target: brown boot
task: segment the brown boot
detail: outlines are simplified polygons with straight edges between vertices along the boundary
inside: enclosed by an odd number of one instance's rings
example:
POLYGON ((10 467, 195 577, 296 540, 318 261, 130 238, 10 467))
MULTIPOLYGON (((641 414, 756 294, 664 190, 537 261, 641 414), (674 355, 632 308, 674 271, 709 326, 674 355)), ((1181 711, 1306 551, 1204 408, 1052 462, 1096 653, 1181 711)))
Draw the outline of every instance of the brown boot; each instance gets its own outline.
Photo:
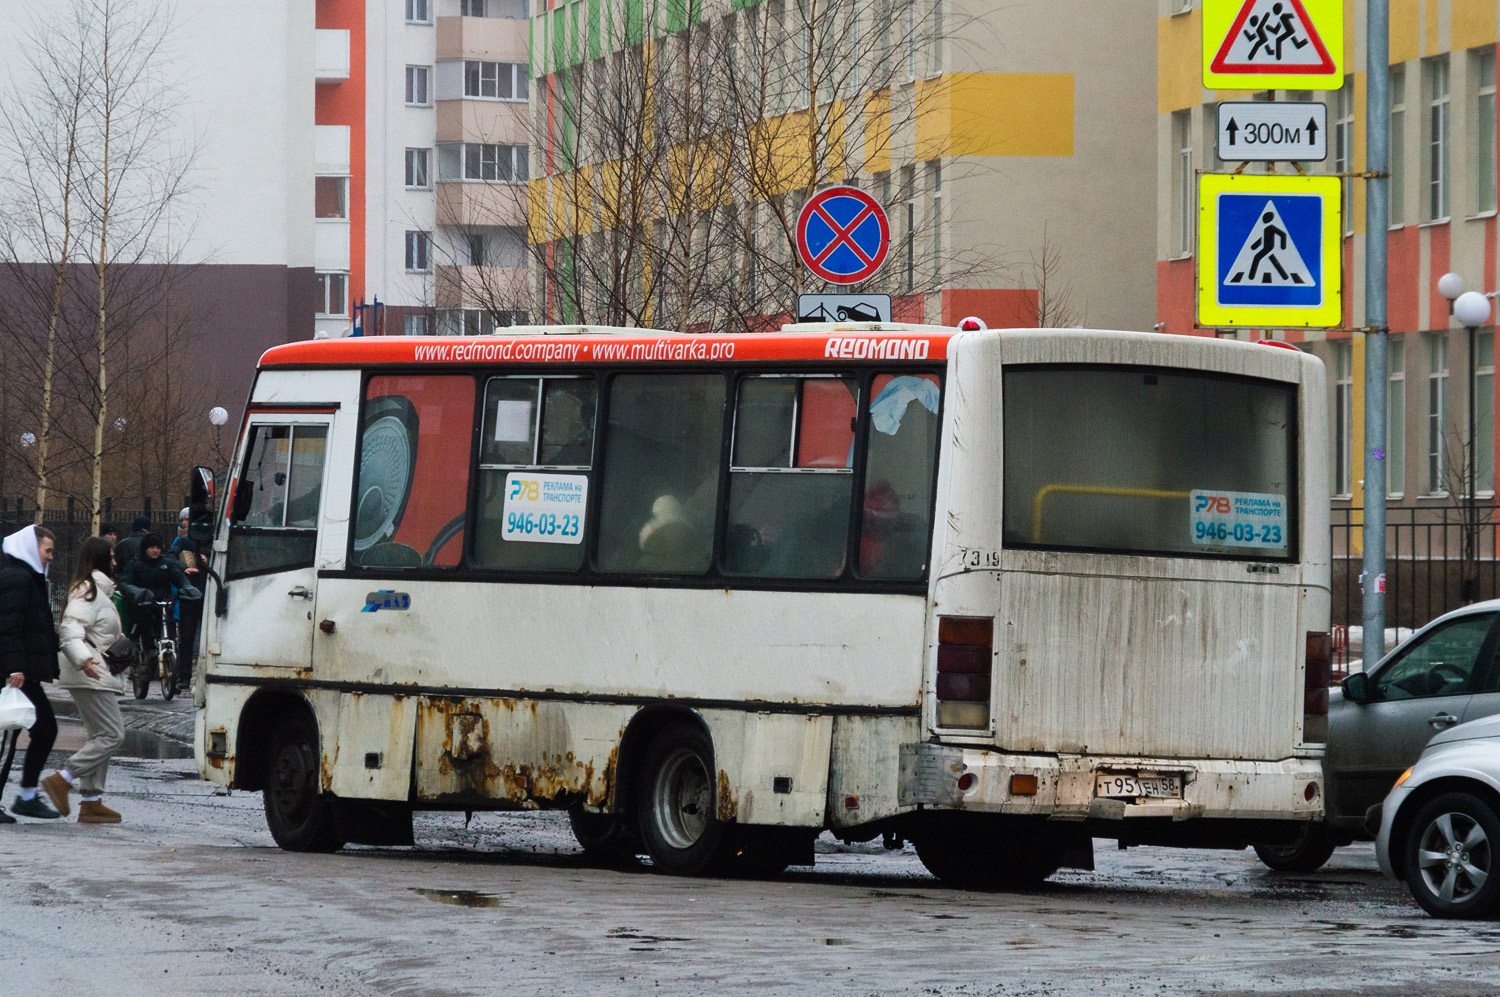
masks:
POLYGON ((70 815, 71 810, 69 796, 72 786, 58 772, 54 773, 40 780, 39 785, 46 793, 59 813, 64 816, 70 815))
POLYGON ((100 801, 93 801, 85 800, 80 803, 78 821, 80 823, 121 823, 121 814, 107 807, 100 801))

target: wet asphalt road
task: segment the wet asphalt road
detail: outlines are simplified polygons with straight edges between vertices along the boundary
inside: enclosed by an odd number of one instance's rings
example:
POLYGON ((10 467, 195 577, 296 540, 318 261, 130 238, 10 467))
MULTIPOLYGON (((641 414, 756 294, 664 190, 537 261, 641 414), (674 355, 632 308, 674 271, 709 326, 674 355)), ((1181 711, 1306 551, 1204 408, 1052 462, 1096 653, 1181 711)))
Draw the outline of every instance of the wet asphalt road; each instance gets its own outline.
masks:
POLYGON ((196 776, 180 740, 191 728, 186 704, 127 704, 131 757, 116 761, 106 799, 126 820, 115 828, 29 820, 0 830, 8 861, 0 865, 0 993, 89 995, 518 994, 911 994, 953 995, 1266 993, 1500 994, 1500 925, 1434 921, 1418 910, 1401 885, 1381 879, 1369 845, 1344 848, 1323 871, 1304 877, 1270 873, 1251 854, 1096 846, 1097 873, 1062 872, 1039 891, 1022 894, 960 892, 937 886, 910 850, 887 853, 877 845, 845 848, 825 837, 817 865, 770 880, 685 880, 657 876, 645 865, 623 870, 589 868, 580 857, 562 816, 552 813, 419 816, 416 849, 352 848, 331 856, 292 855, 275 850, 261 816, 259 793, 217 797, 196 776))

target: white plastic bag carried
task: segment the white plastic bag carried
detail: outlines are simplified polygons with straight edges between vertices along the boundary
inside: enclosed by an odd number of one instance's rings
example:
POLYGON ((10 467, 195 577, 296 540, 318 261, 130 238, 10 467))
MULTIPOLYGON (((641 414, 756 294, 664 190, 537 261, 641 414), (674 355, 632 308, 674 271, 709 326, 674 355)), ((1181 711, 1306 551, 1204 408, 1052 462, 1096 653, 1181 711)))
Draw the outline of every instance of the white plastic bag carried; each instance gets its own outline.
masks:
POLYGON ((6 731, 32 727, 36 719, 36 708, 20 689, 7 685, 0 692, 0 731, 6 731))

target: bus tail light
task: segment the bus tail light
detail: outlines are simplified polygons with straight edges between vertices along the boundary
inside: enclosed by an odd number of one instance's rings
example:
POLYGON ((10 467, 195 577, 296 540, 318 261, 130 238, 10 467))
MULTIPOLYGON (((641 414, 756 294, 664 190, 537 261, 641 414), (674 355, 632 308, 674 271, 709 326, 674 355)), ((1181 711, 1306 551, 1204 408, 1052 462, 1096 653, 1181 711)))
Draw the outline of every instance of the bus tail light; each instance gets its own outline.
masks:
POLYGON ((937 725, 942 728, 988 728, 993 660, 993 622, 992 618, 940 617, 939 622, 936 687, 937 725))
POLYGON ((1306 638, 1304 701, 1304 742, 1326 742, 1328 725, 1329 687, 1331 681, 1333 648, 1331 634, 1327 632, 1307 632, 1306 638))

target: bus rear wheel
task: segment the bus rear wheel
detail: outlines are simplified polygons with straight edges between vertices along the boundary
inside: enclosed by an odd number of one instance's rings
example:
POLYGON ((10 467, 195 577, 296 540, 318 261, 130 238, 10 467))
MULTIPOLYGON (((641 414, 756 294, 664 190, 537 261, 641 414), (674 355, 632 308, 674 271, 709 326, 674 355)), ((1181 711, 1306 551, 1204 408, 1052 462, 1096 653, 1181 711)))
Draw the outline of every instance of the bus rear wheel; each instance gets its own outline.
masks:
POLYGON ((929 871, 946 885, 960 888, 988 890, 1023 889, 1036 887, 1058 870, 1073 841, 1067 834, 1045 834, 1041 829, 1001 828, 989 823, 944 822, 911 837, 918 856, 929 871))
POLYGON ((712 742, 706 732, 697 726, 677 725, 662 731, 651 744, 637 792, 636 810, 641 840, 656 867, 675 875, 697 875, 713 871, 721 864, 726 850, 725 825, 717 819, 712 742))
POLYGON ((276 843, 284 850, 308 852, 332 852, 342 847, 343 842, 338 838, 332 800, 320 792, 318 734, 314 721, 307 715, 295 715, 282 722, 272 738, 263 795, 267 824, 276 843))

